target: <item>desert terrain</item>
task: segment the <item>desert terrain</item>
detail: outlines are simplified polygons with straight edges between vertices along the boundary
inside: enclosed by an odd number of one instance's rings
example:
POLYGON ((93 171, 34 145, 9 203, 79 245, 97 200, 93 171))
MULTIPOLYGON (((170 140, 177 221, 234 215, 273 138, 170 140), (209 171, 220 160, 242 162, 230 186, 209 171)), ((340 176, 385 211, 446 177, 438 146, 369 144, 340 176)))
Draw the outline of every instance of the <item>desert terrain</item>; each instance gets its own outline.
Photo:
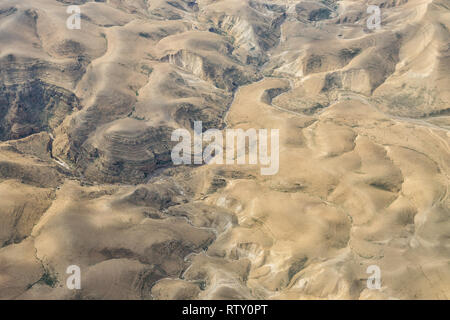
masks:
POLYGON ((450 0, 103 0, 0 0, 0 299, 418 299, 450 299, 450 0), (201 121, 204 129, 279 129, 279 171, 273 175, 261 175, 260 165, 225 164, 174 165, 171 158, 173 130, 184 128, 192 132, 196 121, 201 121), (68 266, 80 266, 81 288, 74 291, 66 285, 68 266), (376 265, 381 271, 381 287, 375 290, 367 287, 368 267, 376 265), (80 29, 67 28, 67 8, 73 4, 80 9, 80 29), (381 25, 374 29, 368 27, 368 5, 381 8, 381 25))

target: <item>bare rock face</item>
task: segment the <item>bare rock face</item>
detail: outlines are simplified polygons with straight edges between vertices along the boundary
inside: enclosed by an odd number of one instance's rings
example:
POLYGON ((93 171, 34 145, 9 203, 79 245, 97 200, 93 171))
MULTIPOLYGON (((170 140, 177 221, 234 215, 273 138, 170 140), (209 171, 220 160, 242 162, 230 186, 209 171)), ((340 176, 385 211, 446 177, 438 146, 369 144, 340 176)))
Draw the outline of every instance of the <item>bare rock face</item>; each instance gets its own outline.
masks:
POLYGON ((167 37, 159 42, 155 50, 161 61, 170 63, 189 71, 201 79, 212 82, 216 87, 230 91, 239 86, 256 80, 257 76, 251 68, 246 68, 232 57, 233 46, 225 38, 210 32, 191 32, 193 31, 167 37), (174 48, 173 43, 176 43, 178 48, 174 48))
POLYGON ((50 131, 56 128, 64 119, 71 112, 80 108, 79 100, 74 94, 62 88, 44 83, 39 80, 35 80, 27 83, 1 87, 2 94, 0 103, 1 107, 0 115, 1 127, 0 139, 4 140, 19 139, 41 131, 50 131))
POLYGON ((135 183, 141 181, 158 167, 168 166, 171 160, 170 155, 171 147, 173 143, 169 141, 171 129, 167 128, 152 128, 147 126, 141 121, 130 118, 118 120, 97 131, 93 137, 87 141, 83 147, 82 158, 78 159, 80 167, 84 167, 85 173, 88 179, 97 180, 110 180, 107 182, 122 182, 135 183))
POLYGON ((450 295, 449 249, 450 105, 449 4, 444 0, 311 1, 301 0, 122 0, 106 1, 72 0, 7 0, 0 2, 0 242, 0 299, 448 299, 450 295), (271 176, 262 176, 259 165, 223 164, 173 167, 171 132, 182 127, 192 132, 194 121, 201 121, 204 129, 279 129, 279 171, 271 176), (81 267, 82 289, 70 291, 65 284, 69 265, 81 267), (67 5, 78 5, 81 11, 81 30, 66 28, 67 5), (372 291, 367 287, 368 269, 373 265, 381 268, 381 289, 372 291), (381 12, 381 23, 376 29, 368 27, 368 5, 377 5, 381 12))

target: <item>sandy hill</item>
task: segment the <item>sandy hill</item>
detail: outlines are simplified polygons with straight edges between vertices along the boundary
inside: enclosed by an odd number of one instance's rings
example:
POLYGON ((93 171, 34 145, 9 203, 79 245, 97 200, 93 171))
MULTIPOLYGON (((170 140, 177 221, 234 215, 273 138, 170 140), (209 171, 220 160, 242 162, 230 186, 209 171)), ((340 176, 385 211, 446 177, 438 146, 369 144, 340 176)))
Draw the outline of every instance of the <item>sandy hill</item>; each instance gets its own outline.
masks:
POLYGON ((0 299, 450 299, 450 200, 448 191, 450 179, 450 2, 446 0, 307 1, 299 0, 105 0, 5 0, 0 3, 0 191, 0 299), (194 121, 202 121, 205 129, 280 129, 280 171, 274 176, 262 176, 258 165, 172 166, 170 134, 179 127, 192 130, 194 121), (78 264, 82 273, 82 290, 68 290, 66 268, 78 264), (366 285, 368 266, 378 265, 382 273, 381 290, 369 290, 366 285), (66 28, 68 5, 78 5, 81 11, 81 31, 66 28), (378 5, 381 11, 381 26, 374 30, 367 28, 367 6, 378 5))

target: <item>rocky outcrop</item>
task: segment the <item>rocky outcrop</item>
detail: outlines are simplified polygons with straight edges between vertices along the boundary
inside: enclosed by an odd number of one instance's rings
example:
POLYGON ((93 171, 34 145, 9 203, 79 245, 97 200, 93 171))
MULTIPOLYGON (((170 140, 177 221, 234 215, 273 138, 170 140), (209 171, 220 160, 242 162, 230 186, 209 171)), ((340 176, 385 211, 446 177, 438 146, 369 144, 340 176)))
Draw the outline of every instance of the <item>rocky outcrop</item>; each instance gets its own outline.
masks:
POLYGON ((117 182, 136 183, 144 179, 157 168, 167 166, 171 163, 170 154, 172 143, 170 140, 171 128, 154 128, 146 126, 144 122, 130 118, 113 122, 98 130, 92 138, 88 139, 82 148, 77 164, 79 172, 83 172, 87 179, 96 181, 109 182, 117 182))
POLYGON ((4 85, 0 89, 2 93, 0 97, 0 140, 19 139, 41 131, 51 131, 57 127, 64 119, 68 115, 72 112, 81 108, 78 98, 72 93, 62 88, 45 83, 39 80, 34 80, 23 84, 11 85, 4 85))

